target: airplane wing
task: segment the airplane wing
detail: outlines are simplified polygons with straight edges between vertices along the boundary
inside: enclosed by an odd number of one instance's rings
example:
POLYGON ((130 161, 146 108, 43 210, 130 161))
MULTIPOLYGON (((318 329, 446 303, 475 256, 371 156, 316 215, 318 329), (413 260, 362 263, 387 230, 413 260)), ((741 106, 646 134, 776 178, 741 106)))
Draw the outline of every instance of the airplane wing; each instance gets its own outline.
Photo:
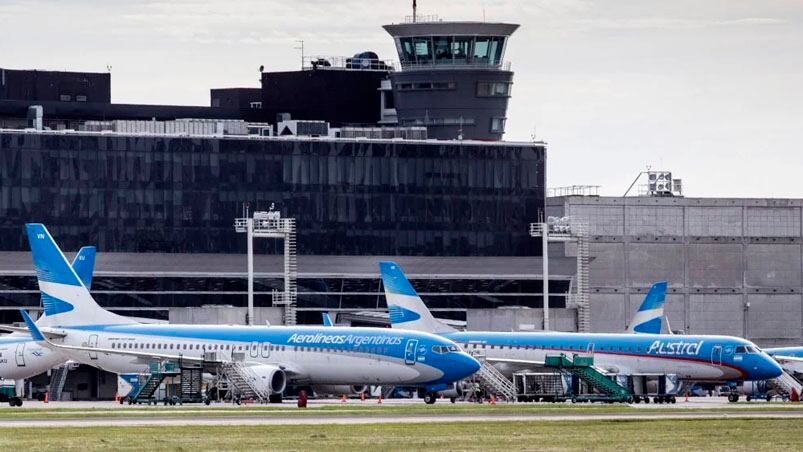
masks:
POLYGON ((773 355, 773 358, 786 370, 795 372, 799 373, 803 373, 803 358, 798 357, 777 355, 773 355))
MULTIPOLYGON (((15 332, 20 333, 30 334, 30 330, 25 327, 19 327, 8 325, 0 325, 0 331, 5 331, 13 333, 15 332)), ((41 333, 46 337, 53 338, 60 338, 65 336, 66 334, 58 332, 49 331, 45 331, 41 333)))
MULTIPOLYGON (((29 329, 22 329, 26 332, 29 332, 34 340, 46 347, 55 350, 69 350, 95 353, 112 354, 123 356, 130 356, 146 360, 154 360, 152 359, 180 361, 181 360, 188 362, 207 364, 211 363, 220 364, 232 361, 229 360, 210 360, 202 357, 198 357, 183 355, 156 353, 143 351, 112 349, 96 347, 76 346, 59 344, 55 344, 45 337, 50 332, 42 332, 30 318, 24 310, 20 310, 29 329)), ((269 363, 281 367, 288 375, 288 377, 295 379, 303 378, 304 373, 290 365, 279 363, 269 363)), ((245 366, 260 364, 263 363, 251 363, 244 361, 245 366)), ((64 337, 67 333, 52 333, 60 337, 64 337)))

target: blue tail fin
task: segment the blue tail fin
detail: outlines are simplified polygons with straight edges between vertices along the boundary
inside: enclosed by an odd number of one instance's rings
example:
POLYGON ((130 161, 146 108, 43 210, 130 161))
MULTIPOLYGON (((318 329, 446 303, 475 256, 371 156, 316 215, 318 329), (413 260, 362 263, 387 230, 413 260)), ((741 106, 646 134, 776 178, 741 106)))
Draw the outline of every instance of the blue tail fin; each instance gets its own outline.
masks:
POLYGON ((661 281, 653 284, 643 301, 638 311, 635 315, 628 330, 629 333, 656 334, 661 333, 667 287, 667 281, 661 281))
POLYGON ((91 290, 92 281, 95 263, 96 249, 94 246, 86 246, 81 248, 75 257, 72 263, 72 267, 79 278, 87 289, 91 290))
POLYGON ((334 325, 330 316, 328 312, 322 312, 323 327, 324 326, 330 327, 334 325))
POLYGON ((107 311, 97 305, 79 276, 67 260, 45 226, 41 224, 26 224, 26 228, 38 281, 45 313, 41 326, 63 326, 105 324, 128 324, 130 320, 107 311))
POLYGON ((41 333, 35 322, 32 320, 25 310, 20 309, 20 313, 21 313, 24 321, 30 332, 31 336, 35 341, 40 342, 44 342, 45 340, 44 336, 41 333))
POLYGON ((394 262, 384 261, 379 263, 391 324, 395 328, 401 328, 432 333, 440 333, 454 331, 454 329, 434 318, 426 306, 402 271, 398 264, 394 262))

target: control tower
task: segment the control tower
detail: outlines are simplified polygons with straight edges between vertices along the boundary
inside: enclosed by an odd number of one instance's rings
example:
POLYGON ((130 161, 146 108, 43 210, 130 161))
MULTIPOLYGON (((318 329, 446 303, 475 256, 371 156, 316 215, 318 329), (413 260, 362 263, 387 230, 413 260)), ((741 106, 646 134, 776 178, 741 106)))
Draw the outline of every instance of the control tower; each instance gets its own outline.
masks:
POLYGON ((413 16, 406 18, 405 23, 382 26, 394 39, 400 62, 400 69, 390 74, 399 124, 403 126, 427 126, 429 138, 448 139, 458 138, 488 140, 501 140, 505 131, 506 111, 511 93, 513 73, 504 58, 507 40, 520 25, 504 23, 442 21, 434 16, 413 16))

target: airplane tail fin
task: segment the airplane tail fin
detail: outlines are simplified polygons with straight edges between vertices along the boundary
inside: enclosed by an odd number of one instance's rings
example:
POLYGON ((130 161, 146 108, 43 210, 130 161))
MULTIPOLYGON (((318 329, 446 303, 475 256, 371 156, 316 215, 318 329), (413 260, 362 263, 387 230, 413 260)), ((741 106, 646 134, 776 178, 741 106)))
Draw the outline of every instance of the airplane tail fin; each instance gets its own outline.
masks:
POLYGON ((91 290, 92 281, 95 263, 96 249, 94 246, 85 246, 80 249, 73 260, 71 265, 82 282, 87 289, 91 290))
POLYGON ((125 324, 132 322, 127 319, 105 310, 95 302, 81 279, 65 257, 45 226, 41 224, 26 224, 26 228, 38 281, 44 308, 44 316, 40 325, 45 326, 66 326, 100 324, 125 324))
POLYGON ((667 285, 667 281, 660 281, 653 284, 643 301, 638 311, 635 315, 628 330, 628 333, 657 334, 661 333, 667 285))
POLYGON ((451 326, 446 325, 434 318, 426 306, 400 268, 395 262, 383 261, 379 265, 392 327, 432 333, 439 333, 455 331, 451 326))
POLYGON ((329 313, 327 312, 322 312, 322 316, 323 326, 330 327, 334 325, 329 313))

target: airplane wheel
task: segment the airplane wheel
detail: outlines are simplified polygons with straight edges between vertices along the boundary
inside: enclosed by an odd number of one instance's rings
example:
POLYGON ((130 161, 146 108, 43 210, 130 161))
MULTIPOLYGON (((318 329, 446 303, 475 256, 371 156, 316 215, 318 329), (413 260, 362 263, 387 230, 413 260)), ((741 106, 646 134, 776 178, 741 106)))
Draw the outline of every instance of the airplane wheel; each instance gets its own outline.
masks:
POLYGON ((450 400, 451 403, 454 404, 455 404, 457 399, 455 398, 457 397, 451 397, 450 400))
POLYGON ((676 398, 675 396, 671 396, 670 398, 670 402, 673 404, 677 403, 676 402, 676 398))
POLYGON ((752 400, 752 396, 748 395, 747 397, 746 395, 746 401, 749 402, 752 400))
POLYGON ((437 398, 436 394, 431 392, 429 392, 424 395, 424 402, 427 404, 433 404, 436 402, 437 398))

